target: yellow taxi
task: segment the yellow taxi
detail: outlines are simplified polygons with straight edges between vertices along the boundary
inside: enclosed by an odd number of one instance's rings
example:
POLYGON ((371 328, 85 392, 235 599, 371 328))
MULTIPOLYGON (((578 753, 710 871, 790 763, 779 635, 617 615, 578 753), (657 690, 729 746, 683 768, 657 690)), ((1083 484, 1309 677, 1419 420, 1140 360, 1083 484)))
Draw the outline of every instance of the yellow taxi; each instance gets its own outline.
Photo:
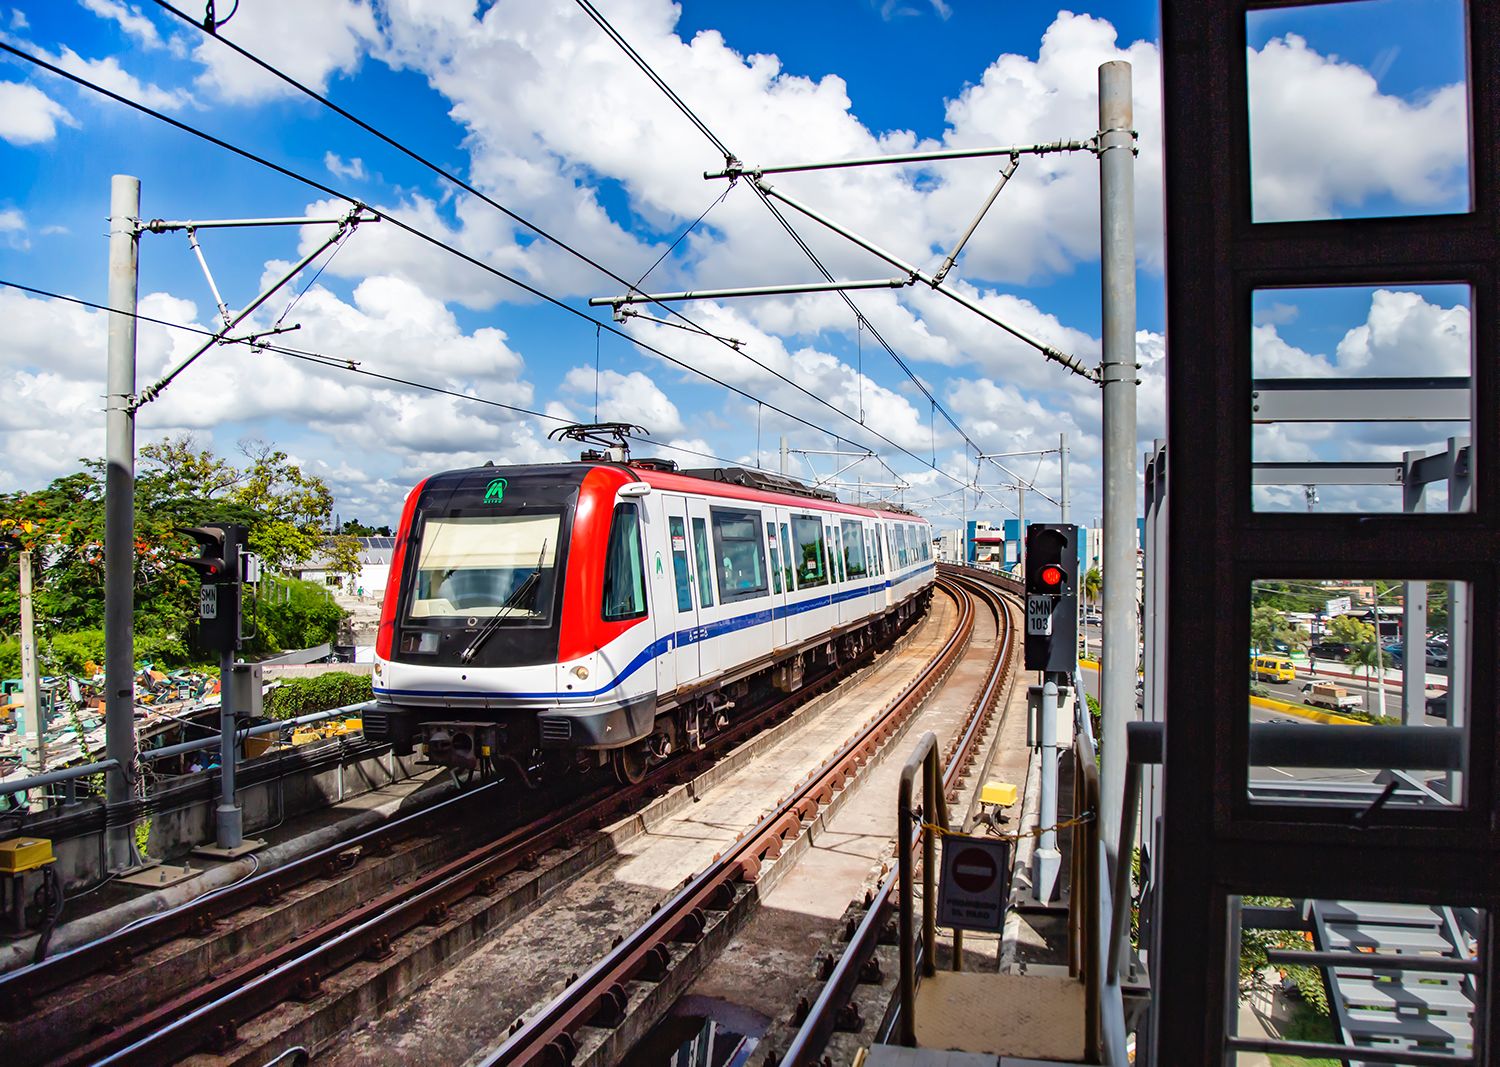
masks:
POLYGON ((1291 660, 1283 656, 1260 655, 1251 658, 1251 674, 1253 678, 1265 681, 1286 682, 1295 681, 1295 669, 1291 660))

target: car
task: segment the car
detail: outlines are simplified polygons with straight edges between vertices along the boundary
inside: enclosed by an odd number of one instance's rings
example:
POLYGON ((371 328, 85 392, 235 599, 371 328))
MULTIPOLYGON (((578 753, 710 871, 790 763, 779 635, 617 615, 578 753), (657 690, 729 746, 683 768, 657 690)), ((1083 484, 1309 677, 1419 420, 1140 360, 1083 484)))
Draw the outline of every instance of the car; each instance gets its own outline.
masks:
POLYGON ((1448 692, 1445 691, 1426 696, 1425 704, 1427 714, 1448 721, 1450 708, 1448 692))
POLYGON ((1320 641, 1309 646, 1308 651, 1309 657, 1318 659, 1337 660, 1346 660, 1353 651, 1350 645, 1341 642, 1327 641, 1320 641))
POLYGON ((1446 645, 1429 643, 1426 648, 1426 662, 1429 667, 1447 667, 1449 662, 1449 651, 1446 645))

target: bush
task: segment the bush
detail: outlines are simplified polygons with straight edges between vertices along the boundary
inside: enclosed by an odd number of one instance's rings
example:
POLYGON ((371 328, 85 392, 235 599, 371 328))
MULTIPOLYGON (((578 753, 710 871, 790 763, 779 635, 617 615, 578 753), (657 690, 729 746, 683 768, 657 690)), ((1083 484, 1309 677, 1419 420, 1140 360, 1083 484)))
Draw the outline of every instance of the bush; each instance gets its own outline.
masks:
POLYGON ((284 680, 267 694, 264 704, 265 714, 273 720, 284 720, 370 700, 373 695, 371 678, 367 675, 344 672, 329 672, 311 676, 284 680))
POLYGON ((103 629, 87 629, 65 633, 54 633, 47 643, 50 650, 50 656, 44 654, 49 670, 80 676, 87 674, 84 665, 90 662, 103 666, 105 638, 103 629))
POLYGON ((8 638, 0 638, 0 677, 9 678, 19 677, 21 673, 21 645, 19 640, 8 638))
POLYGON ((299 580, 274 579, 267 583, 265 599, 244 598, 247 630, 252 626, 256 635, 249 647, 249 651, 269 653, 309 647, 335 640, 339 626, 346 614, 331 598, 322 585, 299 580))

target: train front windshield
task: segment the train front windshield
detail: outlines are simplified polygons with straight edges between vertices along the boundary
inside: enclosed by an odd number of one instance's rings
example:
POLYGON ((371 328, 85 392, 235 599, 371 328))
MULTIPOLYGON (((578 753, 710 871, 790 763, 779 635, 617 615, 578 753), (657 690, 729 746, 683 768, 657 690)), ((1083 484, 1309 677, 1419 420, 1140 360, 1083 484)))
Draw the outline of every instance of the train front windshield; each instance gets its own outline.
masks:
POLYGON ((429 518, 422 528, 415 585, 409 600, 408 618, 412 621, 480 618, 526 625, 546 625, 550 622, 562 521, 559 513, 530 513, 524 514, 429 518))

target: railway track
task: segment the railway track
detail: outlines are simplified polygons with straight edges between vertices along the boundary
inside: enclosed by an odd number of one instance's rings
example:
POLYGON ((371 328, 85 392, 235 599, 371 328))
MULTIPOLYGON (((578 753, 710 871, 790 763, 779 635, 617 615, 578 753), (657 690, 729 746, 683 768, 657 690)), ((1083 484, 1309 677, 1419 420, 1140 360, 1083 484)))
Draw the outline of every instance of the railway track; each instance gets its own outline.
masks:
POLYGON ((112 985, 137 960, 149 960, 165 946, 188 945, 197 965, 173 970, 154 986, 155 1000, 145 1005, 121 996, 85 997, 80 1009, 95 1020, 91 1027, 78 1020, 62 1033, 63 1047, 34 1046, 38 1063, 171 1063, 203 1050, 225 1052, 236 1044, 242 1024, 290 998, 317 999, 326 980, 354 962, 388 956, 397 937, 420 926, 440 926, 449 912, 468 899, 496 896, 506 875, 538 869, 547 850, 576 845, 608 823, 698 773, 729 750, 835 684, 858 664, 830 673, 726 729, 701 752, 683 753, 633 786, 611 786, 530 818, 456 856, 430 857, 428 869, 405 869, 408 879, 352 899, 333 916, 318 916, 312 902, 298 915, 282 914, 283 936, 277 941, 218 937, 231 918, 249 909, 270 907, 300 892, 311 902, 319 883, 352 864, 391 853, 400 837, 426 833, 442 823, 472 823, 486 809, 491 822, 503 782, 486 785, 275 870, 264 872, 179 908, 0 979, 0 1000, 18 1020, 51 1019, 44 1002, 64 990, 112 985), (119 1009, 113 1014, 91 1010, 101 1004, 119 1009))
MULTIPOLYGON (((948 755, 950 789, 972 765, 1010 661, 1009 616, 995 591, 963 579, 942 579, 939 586, 960 605, 960 621, 940 652, 902 692, 734 844, 665 901, 636 929, 538 1011, 518 1023, 507 1040, 484 1061, 484 1067, 530 1064, 610 1063, 622 1059, 643 1025, 639 1020, 628 1034, 622 1024, 643 1004, 658 1018, 685 984, 674 972, 704 963, 695 949, 721 917, 739 907, 768 864, 776 861, 904 727, 961 656, 973 632, 976 612, 984 604, 995 613, 997 631, 1005 636, 996 645, 984 682, 948 755)), ((808 1014, 808 1036, 801 1043, 798 1062, 813 1062, 848 1000, 842 993, 846 980, 857 982, 868 957, 856 954, 841 960, 830 979, 826 994, 808 1014)), ((855 944, 868 932, 871 947, 889 922, 885 907, 872 907, 855 944)), ((893 883, 886 884, 879 899, 884 902, 893 883)))

